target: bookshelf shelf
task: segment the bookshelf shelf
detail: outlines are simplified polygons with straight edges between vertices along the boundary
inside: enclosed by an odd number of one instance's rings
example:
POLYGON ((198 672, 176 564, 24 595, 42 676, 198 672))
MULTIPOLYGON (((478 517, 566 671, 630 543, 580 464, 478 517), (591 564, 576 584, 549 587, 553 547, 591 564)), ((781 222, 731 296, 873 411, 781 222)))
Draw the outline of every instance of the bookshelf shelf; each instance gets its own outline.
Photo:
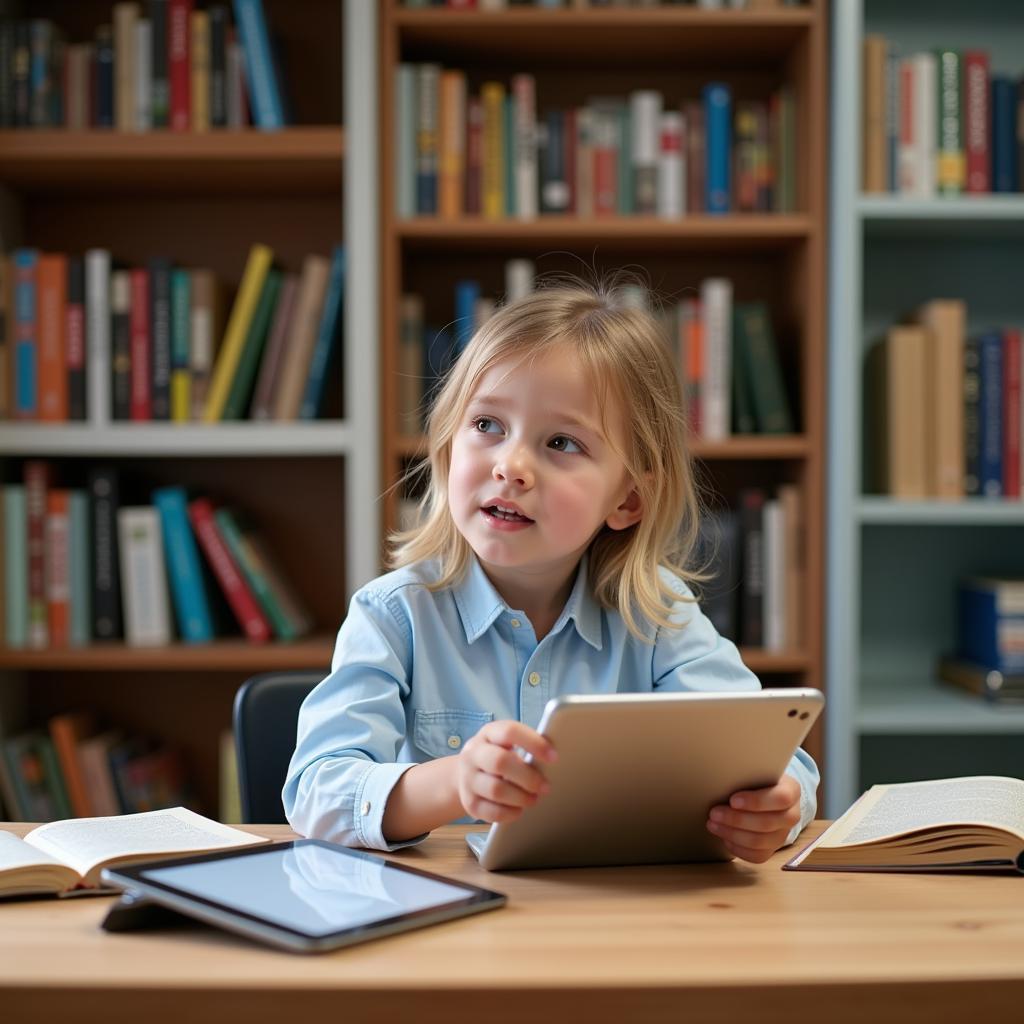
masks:
POLYGON ((176 194, 206 194, 228 190, 245 194, 289 194, 298 190, 320 194, 340 193, 342 181, 341 163, 344 152, 344 132, 340 125, 295 127, 278 132, 216 130, 205 133, 154 132, 135 134, 109 131, 23 130, 0 131, 0 158, 5 183, 26 194, 35 195, 67 190, 69 174, 74 176, 74 191, 94 193, 172 191, 176 194))
POLYGON ((123 671, 224 671, 244 673, 305 668, 325 669, 329 666, 333 649, 333 636, 318 636, 291 643, 252 644, 242 639, 222 639, 211 644, 182 645, 148 648, 133 648, 120 644, 95 644, 86 647, 35 651, 0 649, 0 670, 26 670, 123 671))
POLYGON ((1016 500, 966 499, 960 502, 926 501, 898 501, 888 497, 862 498, 857 507, 857 516, 863 524, 898 525, 1024 525, 1024 502, 1016 500))
POLYGON ((911 199, 897 195, 860 195, 856 208, 861 217, 866 220, 933 220, 945 223, 963 220, 999 220, 1008 219, 1024 221, 1024 196, 1018 194, 984 195, 978 194, 945 199, 921 200, 911 199))
POLYGON ((396 226, 397 238, 411 249, 421 247, 443 250, 505 249, 510 246, 527 244, 541 246, 564 243, 585 244, 600 243, 607 246, 642 246, 649 250, 676 249, 683 245, 720 247, 771 246, 805 241, 813 230, 813 220, 805 215, 740 214, 724 216, 694 215, 673 220, 654 217, 618 217, 590 218, 547 216, 528 221, 486 219, 477 217, 451 219, 424 217, 399 221, 396 226))
POLYGON ((173 423, 119 423, 100 428, 87 425, 60 424, 4 425, 0 429, 0 455, 67 456, 133 456, 143 452, 150 458, 183 457, 313 455, 346 455, 355 443, 352 428, 343 421, 316 421, 307 423, 256 423, 248 422, 213 424, 173 423))

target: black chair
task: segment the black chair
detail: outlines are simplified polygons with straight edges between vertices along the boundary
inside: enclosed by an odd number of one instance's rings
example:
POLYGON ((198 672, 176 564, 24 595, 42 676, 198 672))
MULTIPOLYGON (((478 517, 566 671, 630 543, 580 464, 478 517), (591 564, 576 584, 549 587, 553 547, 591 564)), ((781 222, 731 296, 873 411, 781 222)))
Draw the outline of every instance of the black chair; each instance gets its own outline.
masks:
POLYGON ((327 671, 302 670, 264 673, 250 678, 237 690, 233 712, 233 728, 236 747, 242 823, 286 824, 281 795, 288 765, 295 747, 298 712, 306 695, 327 675, 327 671))

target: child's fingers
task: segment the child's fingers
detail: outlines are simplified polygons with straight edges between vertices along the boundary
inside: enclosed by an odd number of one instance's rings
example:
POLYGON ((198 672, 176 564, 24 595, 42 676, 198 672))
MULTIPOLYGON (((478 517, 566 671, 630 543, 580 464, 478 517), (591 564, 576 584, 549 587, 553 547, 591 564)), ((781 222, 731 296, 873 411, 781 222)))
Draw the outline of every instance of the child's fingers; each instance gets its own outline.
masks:
POLYGON ((752 863, 762 863, 768 860, 774 853, 776 849, 758 849, 747 847, 731 842, 726 842, 725 844, 728 851, 736 857, 752 863))
POLYGON ((799 783, 789 775, 784 775, 775 785, 761 789, 742 791, 738 791, 731 796, 729 802, 731 807, 741 810, 766 811, 781 811, 786 809, 799 799, 800 791, 799 783))
POLYGON ((537 796, 498 776, 479 770, 474 775, 471 785, 472 791, 477 799, 509 809, 522 809, 536 802, 537 796))
POLYGON ((536 768, 528 764, 514 751, 495 744, 485 744, 479 749, 476 763, 481 770, 493 776, 502 778, 530 794, 539 794, 549 789, 547 782, 541 772, 536 768))
POLYGON ((750 850, 773 852, 783 844, 788 834, 788 829, 780 829, 768 832, 755 831, 729 826, 719 822, 709 821, 707 825, 708 830, 721 839, 729 846, 750 850))
POLYGON ((771 812, 743 812, 721 805, 711 809, 708 816, 711 822, 755 833, 769 833, 781 830, 789 831, 800 819, 799 805, 794 805, 783 811, 771 812))
POLYGON ((522 723, 510 720, 503 720, 486 724, 479 732, 488 742, 505 748, 520 747, 541 761, 550 763, 557 759, 557 754, 552 744, 537 732, 522 723))

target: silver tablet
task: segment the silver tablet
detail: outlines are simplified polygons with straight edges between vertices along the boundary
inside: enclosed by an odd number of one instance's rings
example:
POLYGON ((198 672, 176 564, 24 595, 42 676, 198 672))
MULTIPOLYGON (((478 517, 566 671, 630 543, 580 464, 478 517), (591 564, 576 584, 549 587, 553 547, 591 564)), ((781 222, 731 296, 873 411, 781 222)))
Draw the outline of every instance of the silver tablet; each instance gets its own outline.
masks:
POLYGON ((467 834, 467 842, 484 867, 491 870, 530 868, 719 861, 732 859, 722 842, 705 829, 709 809, 739 790, 769 786, 778 780, 823 707, 824 697, 816 688, 786 688, 737 693, 661 693, 567 696, 549 701, 538 729, 560 753, 557 763, 539 765, 552 790, 513 822, 492 824, 489 832, 467 834))
POLYGON ((144 900, 253 939, 296 952, 320 952, 502 906, 505 895, 396 863, 376 855, 317 840, 306 839, 236 851, 227 851, 103 870, 102 881, 127 891, 137 900, 144 900))

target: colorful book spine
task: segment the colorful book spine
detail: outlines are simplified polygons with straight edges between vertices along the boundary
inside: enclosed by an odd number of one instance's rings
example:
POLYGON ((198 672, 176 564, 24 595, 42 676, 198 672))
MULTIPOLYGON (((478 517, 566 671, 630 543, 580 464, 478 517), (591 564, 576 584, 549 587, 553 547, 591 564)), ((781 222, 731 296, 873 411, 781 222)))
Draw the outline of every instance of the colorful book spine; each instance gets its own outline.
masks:
POLYGON ((209 605, 203 585, 200 558, 189 522, 185 489, 178 487, 158 488, 153 493, 153 502, 160 516, 167 567, 179 634, 188 643, 205 643, 213 640, 214 634, 209 605))
POLYGON ((962 65, 960 52, 948 49, 939 51, 937 56, 939 93, 937 107, 937 180, 939 194, 946 196, 958 196, 964 189, 966 182, 962 127, 963 120, 962 103, 962 65))
POLYGON ((210 129, 210 14, 204 10, 196 10, 191 13, 189 21, 190 46, 190 123, 193 131, 204 132, 210 129))
POLYGON ((151 370, 151 338, 150 279, 149 272, 142 268, 133 268, 129 273, 131 295, 130 312, 131 401, 130 419, 137 422, 149 421, 152 417, 151 396, 152 381, 151 370))
POLYGON ((65 422, 68 418, 66 349, 67 259, 63 254, 44 253, 39 256, 37 267, 37 342, 38 364, 38 419, 49 422, 65 422))
POLYGON ((331 261, 329 281, 319 325, 299 414, 299 419, 310 420, 320 415, 326 382, 334 354, 339 346, 343 320, 346 267, 346 252, 344 246, 339 245, 334 248, 331 261))
POLYGON ((455 290, 455 336, 456 356, 467 346, 475 331, 475 321, 476 305, 480 298, 480 283, 475 280, 464 280, 456 283, 455 290))
POLYGON ((150 260, 148 277, 149 291, 150 388, 150 417, 155 421, 168 421, 171 417, 171 402, 170 395, 172 362, 171 345, 171 267, 167 260, 160 258, 150 260))
POLYGON ((234 0, 234 11, 244 52, 246 76, 256 126, 262 130, 276 130, 286 126, 280 87, 274 61, 262 0, 234 0))
POLYGON ((282 279, 282 273, 272 267, 267 274, 249 328, 222 414, 222 420, 238 420, 246 417, 249 407, 258 368, 266 343, 274 310, 276 306, 282 279))
POLYGON ((39 253, 32 249, 16 249, 12 255, 13 272, 14 326, 14 371, 13 375, 14 393, 13 410, 16 419, 35 419, 38 414, 37 283, 39 253))
POLYGON ((1007 674, 1024 673, 1024 587, 1019 580, 988 578, 965 579, 957 588, 957 652, 959 657, 980 666, 1007 674))
POLYGON ((182 132, 190 130, 192 98, 191 93, 191 58, 190 21, 194 0, 170 0, 168 13, 169 117, 171 130, 182 132))
POLYGON ((175 268, 171 273, 170 284, 170 363, 170 393, 171 419, 176 422, 188 422, 191 418, 191 379, 190 356, 191 326, 191 272, 175 268))
POLYGON ((109 321, 111 378, 110 391, 112 406, 112 416, 115 421, 127 421, 131 419, 132 376, 131 345, 131 311, 132 305, 130 272, 126 270, 116 270, 110 276, 110 293, 109 297, 110 313, 109 321))
POLYGON ((65 351, 66 359, 68 418, 72 421, 85 421, 87 417, 87 390, 85 300, 85 277, 84 260, 76 255, 68 258, 67 271, 67 301, 65 313, 65 351))
POLYGON ((658 166, 660 146, 659 138, 662 109, 662 95, 654 90, 635 90, 630 97, 632 139, 619 139, 620 149, 628 147, 631 153, 632 174, 630 178, 620 182, 620 188, 632 188, 634 213, 645 215, 652 215, 658 213, 658 166))
POLYGON ((66 648, 70 643, 70 495, 68 490, 59 488, 48 491, 46 496, 45 539, 45 588, 47 612, 49 646, 55 648, 66 648))
POLYGON ((505 215, 504 166, 505 159, 503 122, 504 118, 505 90, 503 84, 496 82, 485 82, 481 88, 481 98, 483 119, 482 132, 481 211, 485 217, 493 219, 501 218, 505 215))
POLYGON ((28 645, 35 649, 45 649, 49 642, 46 589, 46 544, 45 529, 47 505, 47 494, 50 484, 50 467, 48 463, 36 460, 25 462, 23 470, 26 496, 28 568, 28 645))
POLYGON ((260 364, 251 410, 251 417, 255 420, 269 420, 272 415, 275 388, 279 384, 290 330, 293 324, 298 292, 298 275, 288 272, 283 277, 266 346, 266 351, 260 364))
POLYGON ((705 207, 707 213, 720 214, 729 212, 730 206, 731 184, 730 164, 731 160, 731 94, 728 86, 723 83, 713 82, 705 86, 702 91, 705 117, 706 157, 705 207))
POLYGON ((966 191, 970 193, 986 193, 990 191, 990 137, 991 133, 989 63, 989 56, 985 51, 970 50, 963 53, 963 74, 964 86, 963 109, 964 128, 963 133, 966 158, 966 191))
POLYGON ((28 646, 28 533, 26 491, 23 485, 13 484, 2 487, 4 554, 4 647, 11 649, 22 649, 28 646))
POLYGON ((1003 335, 999 332, 989 332, 978 338, 980 384, 979 399, 980 458, 979 469, 980 493, 985 497, 1000 497, 1002 493, 1003 459, 1003 335))
POLYGON ((1003 497, 1020 500, 1021 494, 1021 436, 1022 366, 1021 333, 1018 328, 1007 328, 1004 332, 1004 358, 1003 459, 1003 497))

